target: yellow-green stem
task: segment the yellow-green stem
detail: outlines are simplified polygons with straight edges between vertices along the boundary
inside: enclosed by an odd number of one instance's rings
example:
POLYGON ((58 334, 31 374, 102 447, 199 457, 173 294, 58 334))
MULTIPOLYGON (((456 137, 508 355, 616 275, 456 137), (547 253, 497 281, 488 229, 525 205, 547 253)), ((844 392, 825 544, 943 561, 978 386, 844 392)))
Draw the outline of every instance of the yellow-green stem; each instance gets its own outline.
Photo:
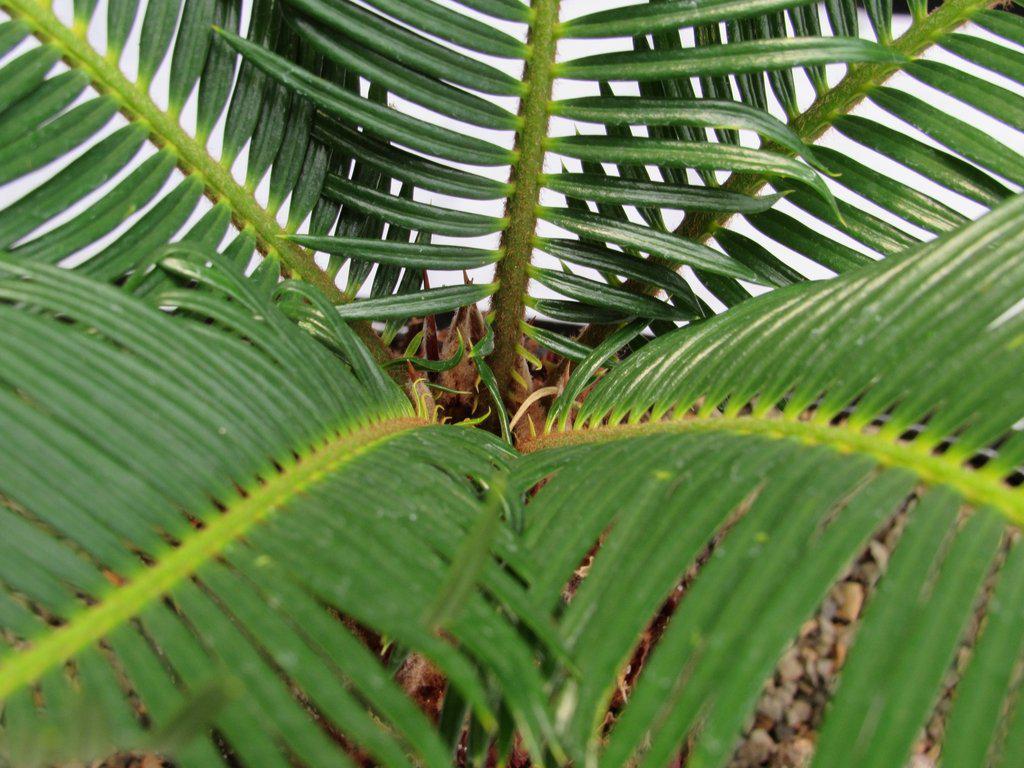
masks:
POLYGON ((71 618, 61 627, 49 630, 36 641, 30 641, 26 648, 0 658, 0 703, 12 693, 36 681, 46 672, 70 660, 76 653, 92 645, 154 603, 242 538, 257 525, 268 518, 324 477, 399 434, 423 423, 412 419, 385 423, 334 438, 325 446, 251 488, 248 495, 238 500, 179 546, 157 556, 155 564, 127 577, 126 582, 71 618))
POLYGON ((725 432, 792 440, 812 445, 826 446, 843 453, 854 453, 869 456, 883 466, 908 470, 926 484, 945 485, 956 491, 971 505, 996 507, 1015 525, 1024 525, 1024 492, 1012 489, 1000 478, 981 470, 974 470, 912 442, 895 441, 841 425, 835 426, 783 417, 741 417, 686 418, 678 420, 643 424, 589 428, 549 434, 536 439, 520 447, 526 453, 569 446, 662 433, 678 433, 725 432))
MULTIPOLYGON (((236 181, 229 170, 211 157, 205 146, 187 133, 174 118, 156 105, 146 89, 128 79, 115 64, 96 51, 84 36, 82 24, 70 29, 57 18, 47 4, 34 0, 0 0, 0 5, 14 17, 27 24, 39 40, 56 48, 69 65, 86 73, 97 90, 115 99, 122 113, 131 120, 147 127, 152 142, 173 152, 182 171, 202 179, 208 198, 217 203, 227 204, 232 213, 233 221, 240 230, 249 228, 254 234, 260 251, 278 258, 286 271, 316 286, 334 303, 343 302, 343 296, 330 277, 317 266, 310 252, 288 240, 287 233, 272 214, 261 206, 250 191, 236 181)), ((379 358, 386 358, 386 352, 369 324, 363 323, 355 328, 379 358)))

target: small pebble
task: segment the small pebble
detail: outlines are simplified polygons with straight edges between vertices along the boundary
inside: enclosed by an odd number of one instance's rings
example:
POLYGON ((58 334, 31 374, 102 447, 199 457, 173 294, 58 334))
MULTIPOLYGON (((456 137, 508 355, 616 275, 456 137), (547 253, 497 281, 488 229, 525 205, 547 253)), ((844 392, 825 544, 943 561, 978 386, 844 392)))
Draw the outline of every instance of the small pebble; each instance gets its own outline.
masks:
POLYGON ((800 661, 798 655, 798 651, 794 648, 787 652, 778 665, 777 670, 780 677, 783 681, 794 681, 799 679, 803 673, 803 666, 800 661))
POLYGON ((838 608, 836 615, 839 619, 849 622, 855 621, 860 615, 865 599, 863 586, 857 582, 847 581, 842 583, 836 588, 838 608))
POLYGON ((837 669, 841 669, 844 664, 848 651, 848 645, 844 642, 838 642, 835 647, 835 664, 837 669))
POLYGON ((786 713, 786 722, 791 726, 795 728, 809 721, 812 715, 812 709, 809 703, 802 699, 797 699, 790 707, 786 713))
POLYGON ((737 756, 743 765, 758 766, 767 764, 776 751, 776 745, 771 736, 764 729, 754 729, 749 735, 737 752, 737 756))
POLYGON ((875 586, 880 579, 882 574, 882 570, 876 563, 868 562, 863 565, 860 574, 861 576, 868 585, 875 586))
POLYGON ((883 573, 886 571, 889 560, 889 549, 883 544, 876 540, 872 540, 869 545, 869 551, 874 561, 883 573))
POLYGON ((757 710, 758 714, 763 716, 773 722, 782 720, 785 713, 785 704, 776 691, 772 693, 765 695, 759 703, 757 710))
POLYGON ((814 750, 814 743, 808 738, 801 737, 780 746, 775 760, 772 765, 776 768, 805 768, 810 765, 814 750))

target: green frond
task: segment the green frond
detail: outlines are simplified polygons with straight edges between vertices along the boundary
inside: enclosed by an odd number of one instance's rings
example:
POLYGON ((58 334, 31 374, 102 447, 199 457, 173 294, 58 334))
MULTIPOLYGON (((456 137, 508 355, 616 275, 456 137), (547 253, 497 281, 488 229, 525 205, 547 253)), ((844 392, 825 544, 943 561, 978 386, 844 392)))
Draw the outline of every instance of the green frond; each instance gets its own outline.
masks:
MULTIPOLYGON (((924 184, 915 189, 863 164, 864 150, 875 151, 904 167, 906 178, 920 179, 990 208, 1015 193, 1021 184, 1020 157, 1015 149, 897 86, 882 85, 895 69, 883 65, 857 64, 836 87, 822 91, 812 107, 792 119, 789 126, 805 141, 815 140, 831 127, 853 142, 816 150, 816 155, 834 175, 834 182, 842 191, 839 206, 843 219, 837 223, 829 209, 798 189, 786 198, 800 210, 800 220, 779 210, 745 217, 757 230, 771 240, 765 244, 770 250, 780 245, 837 273, 864 261, 864 254, 878 260, 898 254, 921 243, 920 229, 936 233, 966 226, 970 220, 930 195, 924 184), (903 127, 895 127, 892 120, 847 114, 865 98, 897 119, 903 127), (807 222, 807 215, 837 230, 839 234, 807 222), (850 248, 843 239, 850 238, 860 246, 858 252, 850 248), (914 137, 915 130, 926 134, 934 144, 914 137)), ((898 68, 916 80, 1012 126, 1021 96, 967 72, 968 65, 980 66, 1014 79, 1013 69, 993 62, 1012 62, 1021 39, 1019 19, 1004 11, 986 10, 981 4, 947 3, 929 15, 917 14, 908 31, 894 40, 889 31, 891 10, 874 19, 878 39, 891 50, 916 58, 898 68), (1010 45, 954 30, 968 18, 984 28, 996 26, 1010 45), (964 69, 917 57, 934 42, 964 62, 964 69)), ((698 214, 678 230, 681 235, 702 239, 713 237, 730 254, 736 241, 732 230, 720 229, 726 218, 716 214, 698 214)), ((731 177, 723 188, 751 194, 769 182, 766 177, 742 173, 731 177)))
POLYGON ((887 0, 659 0, 567 17, 558 0, 320 0, 74 1, 72 18, 44 0, 0 0, 0 184, 11 184, 0 222, 0 763, 54 764, 136 749, 171 754, 175 765, 727 765, 771 674, 839 580, 882 533, 895 542, 891 563, 871 590, 814 741, 813 767, 904 766, 925 726, 945 766, 1013 766, 1024 744, 1021 468, 1024 464, 1024 161, 1017 147, 946 111, 927 89, 1018 131, 1024 129, 1024 22, 979 0, 912 1, 910 25, 897 35, 887 0), (526 310, 588 329, 573 339, 524 321, 526 310), (429 318, 490 299, 489 317, 459 311, 446 338, 429 318), (392 360, 389 348, 410 316, 427 318, 392 360), (610 52, 573 58, 567 42, 600 39, 610 52), (139 49, 137 74, 121 66, 129 39, 139 49), (902 167, 898 179, 871 166, 877 154, 902 167), (387 373, 414 371, 404 392, 387 373), (591 95, 561 99, 567 82, 591 95))
MULTIPOLYGON (((814 157, 801 138, 762 109, 714 97, 690 102, 616 97, 607 89, 598 101, 550 102, 553 84, 558 78, 635 80, 643 84, 687 75, 715 79, 723 73, 752 73, 780 67, 817 66, 827 62, 898 63, 903 56, 879 44, 841 37, 746 41, 699 50, 699 55, 682 57, 673 49, 610 55, 598 61, 556 61, 557 40, 576 35, 622 36, 607 26, 617 16, 561 22, 557 0, 537 2, 528 10, 519 1, 468 4, 472 9, 505 21, 524 22, 522 41, 475 16, 426 0, 414 3, 372 2, 365 6, 345 0, 288 0, 282 8, 286 27, 325 59, 320 69, 229 32, 222 35, 252 65, 318 107, 312 134, 345 160, 344 167, 329 168, 324 193, 344 210, 334 235, 379 240, 387 227, 464 239, 501 231, 493 305, 496 348, 491 360, 502 392, 509 392, 524 305, 548 306, 529 298, 530 265, 542 190, 549 189, 572 200, 592 201, 603 207, 642 204, 651 232, 638 236, 618 214, 614 225, 622 234, 600 242, 659 243, 653 251, 636 250, 663 267, 665 252, 694 256, 683 262, 712 277, 752 279, 757 272, 733 267, 720 274, 716 267, 729 261, 693 242, 664 245, 665 239, 683 240, 665 231, 657 210, 752 212, 769 207, 777 197, 760 199, 679 183, 679 173, 695 167, 707 181, 715 169, 763 173, 808 184, 831 203, 831 193, 811 167, 771 150, 703 143, 670 147, 617 130, 621 124, 689 126, 690 132, 751 130, 813 164, 814 157), (506 198, 505 217, 461 213, 453 207, 400 199, 389 187, 391 179, 467 201, 506 198), (549 151, 593 163, 610 160, 630 169, 603 182, 585 167, 586 178, 539 177, 549 151), (548 123, 551 114, 615 125, 607 148, 594 139, 551 138, 548 123), (521 80, 466 51, 525 61, 521 80), (674 172, 662 182, 643 178, 635 169, 659 161, 674 172), (510 165, 508 185, 466 166, 510 165), (387 93, 444 117, 445 122, 386 103, 387 93), (475 138, 473 130, 450 127, 451 123, 506 132, 504 140, 475 138), (519 97, 519 114, 514 116, 496 97, 519 97), (373 84, 367 96, 357 86, 361 79, 373 84)), ((632 22, 625 34, 639 35, 746 17, 785 7, 781 4, 717 3, 694 15, 692 9, 651 7, 632 22)), ((660 301, 639 298, 630 302, 642 318, 664 317, 660 301)), ((397 284, 391 280, 373 287, 375 304, 357 312, 364 315, 384 303, 397 284)), ((361 260, 347 292, 350 296, 368 276, 372 247, 361 260)), ((582 302, 576 314, 601 313, 608 301, 582 302)), ((337 274, 344 259, 334 251, 329 274, 337 274)), ((313 237, 332 234, 314 219, 313 237)), ((675 294, 694 305, 692 288, 675 294)), ((599 287, 611 301, 618 287, 599 287)), ((654 290, 669 288, 668 282, 651 285, 654 290)))
MULTIPOLYGON (((545 481, 525 509, 524 545, 544 571, 531 587, 541 605, 558 611, 565 583, 584 560, 587 573, 558 622, 581 674, 564 677, 553 701, 566 742, 602 765, 665 765, 686 745, 687 765, 725 765, 767 678, 805 622, 875 534, 897 517, 902 530, 891 562, 863 616, 816 744, 813 766, 904 765, 955 671, 956 685, 945 738, 957 766, 1012 765, 1021 722, 1014 675, 1024 653, 1018 607, 1001 602, 1021 589, 1019 527, 1024 519, 1024 494, 1009 481, 1024 460, 1020 429, 1024 398, 1015 383, 1023 373, 1024 201, 1015 197, 979 221, 916 252, 821 284, 792 286, 749 301, 715 319, 658 338, 606 372, 571 419, 576 428, 536 440, 513 473, 513 485, 523 490, 545 481), (612 700, 639 638, 666 601, 672 606, 671 618, 622 702, 612 700), (701 565, 676 606, 672 594, 694 561, 701 565), (992 624, 972 625, 974 613, 992 610, 992 624), (966 643, 968 659, 954 666, 954 655, 966 643)), ((551 410, 564 424, 586 379, 623 338, 581 363, 581 374, 551 410)))
MULTIPOLYGON (((111 281, 134 269, 139 254, 181 238, 219 249, 233 222, 237 235, 225 249, 244 267, 256 250, 268 253, 286 270, 319 286, 336 305, 369 292, 371 303, 347 316, 389 321, 388 339, 414 294, 424 289, 424 270, 460 270, 478 262, 459 259, 422 266, 377 259, 380 243, 438 245, 498 252, 491 291, 495 349, 490 360, 504 398, 511 398, 526 305, 555 319, 609 323, 633 317, 650 319, 652 332, 705 316, 716 299, 729 308, 768 286, 803 280, 815 264, 837 274, 914 248, 929 236, 965 226, 970 220, 931 193, 871 172, 851 145, 812 146, 831 127, 932 182, 989 208, 1020 189, 1024 166, 1013 148, 885 81, 897 72, 1020 129, 1021 97, 995 79, 1024 82, 1017 48, 1024 37, 1018 18, 976 0, 949 0, 930 13, 915 3, 910 28, 895 36, 890 3, 723 0, 696 5, 666 0, 564 18, 558 0, 486 0, 449 6, 432 0, 258 0, 243 37, 240 0, 204 0, 184 5, 115 2, 104 9, 109 52, 93 50, 85 29, 102 21, 92 3, 76 4, 76 22, 68 28, 39 0, 9 0, 2 42, 10 49, 31 31, 43 42, 7 63, 0 101, 0 135, 11 138, 0 179, 13 180, 66 156, 98 134, 121 111, 131 123, 0 213, 0 247, 28 258, 80 262, 79 269, 111 281), (583 247, 607 247, 662 270, 632 266, 599 270, 585 292, 572 280, 536 282, 559 298, 531 298, 537 236, 553 239, 552 225, 575 235, 583 247), (575 58, 558 55, 558 42, 582 39, 632 39, 631 49, 575 58), (142 54, 134 82, 118 68, 126 40, 137 26, 142 54), (920 56, 935 43, 948 54, 992 73, 992 80, 920 56), (158 109, 151 81, 165 58, 171 59, 167 110, 158 109), (47 223, 102 188, 106 194, 73 220, 47 231, 47 223), (907 127, 848 113, 866 98, 907 127), (558 100, 559 82, 588 82, 600 95, 558 100), (180 231, 206 193, 216 208, 190 232, 180 231), (326 270, 316 267, 311 248, 327 237, 346 241, 345 249, 325 247, 326 270), (195 129, 179 122, 182 108, 194 90, 198 109, 195 129), (797 99, 797 77, 807 77, 817 97, 809 106, 797 99), (206 148, 218 122, 223 121, 223 152, 216 158, 206 148), (552 115, 590 133, 573 137, 549 122, 552 115), (248 146, 244 182, 228 170, 248 146), (269 172, 269 200, 259 203, 253 192, 269 172), (556 155, 574 166, 552 174, 544 166, 556 155), (971 20, 990 36, 956 31, 971 20), (161 149, 140 165, 147 141, 161 149), (871 22, 871 32, 857 28, 861 9, 871 22), (828 64, 843 64, 842 77, 825 72, 828 64), (637 293, 626 312, 621 293, 637 293), (72 72, 52 70, 62 56, 72 72), (335 285, 347 264, 344 288, 335 285)), ((584 334, 588 346, 613 331, 608 327, 584 334)), ((424 306, 455 309, 436 294, 424 306)), ((468 292, 450 291, 446 300, 470 299, 468 292)))
POLYGON ((212 766, 223 749, 251 765, 285 764, 293 755, 312 765, 349 762, 336 733, 388 765, 447 763, 446 749, 426 718, 390 679, 390 674, 331 609, 404 647, 425 654, 442 671, 489 732, 498 725, 494 684, 523 735, 534 744, 554 744, 531 648, 517 630, 519 612, 532 635, 555 639, 549 620, 532 609, 521 587, 486 554, 492 549, 520 562, 503 525, 475 544, 481 492, 510 454, 484 432, 426 425, 413 419, 407 399, 377 369, 348 328, 321 314, 323 329, 351 354, 341 361, 296 328, 230 270, 179 253, 165 267, 208 288, 166 291, 144 301, 67 271, 6 259, 0 267, 0 310, 5 328, 0 417, 4 437, 2 599, 5 649, 0 654, 0 699, 5 700, 4 744, 30 743, 84 703, 109 702, 121 744, 136 742, 143 728, 159 731, 182 703, 213 682, 238 690, 211 718, 219 741, 204 737, 176 746, 175 764, 212 766), (446 605, 417 624, 408 617, 437 599, 446 605), (476 584, 483 583, 512 613, 494 610, 476 584), (454 577, 450 561, 463 562, 471 545, 474 567, 454 577), (435 636, 441 626, 458 647, 435 636))
MULTIPOLYGON (((719 192, 712 170, 728 165, 741 128, 762 134, 765 166, 753 172, 735 167, 720 191, 754 196, 769 186, 786 195, 786 207, 797 212, 742 210, 718 211, 692 203, 682 208, 687 216, 672 232, 679 238, 713 245, 757 272, 777 285, 803 279, 788 254, 796 254, 838 274, 920 245, 920 227, 938 234, 970 222, 931 196, 866 168, 854 149, 805 148, 832 127, 946 189, 990 206, 1019 190, 1016 150, 909 94, 882 86, 898 70, 1015 128, 1017 93, 944 64, 917 59, 933 42, 971 64, 1021 83, 1015 63, 1021 38, 1019 17, 986 8, 981 3, 947 2, 929 14, 916 7, 911 27, 898 38, 893 36, 890 4, 865 4, 877 44, 843 37, 857 34, 857 3, 726 2, 699 5, 655 1, 646 6, 601 11, 563 23, 564 36, 602 37, 614 30, 634 34, 634 51, 605 54, 559 65, 559 74, 639 82, 640 97, 617 96, 603 85, 601 97, 554 103, 552 112, 588 122, 605 123, 609 138, 586 136, 559 138, 551 149, 569 147, 590 163, 616 163, 618 174, 586 186, 555 182, 560 191, 599 207, 634 205, 651 228, 665 228, 665 214, 674 208, 645 194, 656 166, 666 188, 688 189, 687 169, 696 170, 711 191, 719 192), (768 169, 775 151, 804 158, 826 170, 828 179, 809 177, 828 196, 815 195, 768 169), (845 78, 829 82, 818 60, 848 45, 863 46, 863 61, 849 49, 845 78), (872 118, 846 115, 866 97, 905 123, 902 132, 872 118), (819 98, 806 109, 796 104, 794 77, 802 70, 814 85, 819 98), (970 19, 1008 43, 954 31, 970 19), (781 132, 769 115, 773 95, 789 119, 781 132), (718 166, 688 160, 706 146, 716 155, 718 166), (728 221, 738 212, 758 231, 752 236, 728 221), (684 47, 678 31, 692 24, 695 48, 684 47), (914 130, 923 131, 944 149, 911 137, 914 130), (821 9, 836 37, 822 37, 821 9), (637 188, 633 201, 612 189, 631 189, 622 178, 637 188), (718 104, 732 105, 732 118, 713 112, 718 104), (707 145, 707 128, 714 127, 717 141, 707 145), (628 126, 645 126, 644 136, 628 126)), ((728 307, 752 295, 751 287, 696 269, 697 280, 728 307)), ((666 289, 663 285, 631 279, 629 289, 651 294, 666 289)), ((586 334, 587 341, 601 338, 606 331, 586 334)))
MULTIPOLYGON (((244 64, 232 89, 238 58, 212 34, 211 24, 238 27, 239 3, 205 1, 187 4, 179 17, 179 3, 152 3, 140 20, 137 3, 111 3, 107 11, 108 51, 95 50, 87 36, 95 4, 77 5, 75 25, 67 28, 45 2, 14 0, 2 4, 16 28, 31 31, 42 42, 6 67, 18 66, 22 58, 49 62, 30 80, 25 72, 0 117, 0 126, 11 161, 4 163, 3 181, 21 178, 73 153, 115 123, 116 111, 130 121, 0 213, 5 222, 2 248, 10 256, 57 264, 74 257, 82 270, 103 280, 119 279, 144 254, 176 239, 207 242, 218 249, 232 220, 238 234, 252 240, 249 254, 237 253, 243 267, 257 249, 272 255, 283 267, 330 290, 309 254, 285 240, 288 229, 299 226, 319 197, 324 149, 308 141, 311 105, 271 86, 244 64), (138 76, 133 80, 118 67, 127 34, 138 24, 141 36, 138 76), (215 202, 208 229, 182 230, 193 212, 205 210, 200 201, 204 193, 215 202), (85 199, 91 202, 76 218, 40 236, 39 229, 85 199), (223 114, 226 119, 222 154, 217 158, 206 148, 210 133, 223 114), (155 71, 170 57, 168 92, 158 95, 151 84, 155 71), (250 144, 244 184, 234 179, 230 169, 246 143, 250 144), (179 120, 185 101, 198 90, 196 124, 187 126, 179 120), (270 172, 270 198, 260 205, 250 191, 270 172), (275 215, 289 197, 289 226, 279 224, 275 215), (61 72, 52 65, 62 57, 71 71, 61 72), (166 97, 167 110, 156 106, 166 97)), ((256 3, 248 35, 254 40, 299 54, 266 2, 256 3)))
POLYGON ((1013 429, 1020 405, 1012 397, 1000 398, 998 411, 983 419, 978 413, 997 379, 1012 375, 1017 359, 1020 314, 1013 309, 1021 289, 1017 255, 1021 240, 1024 199, 1017 196, 978 221, 901 258, 859 269, 833 281, 781 289, 696 327, 665 335, 635 354, 602 380, 580 408, 577 425, 689 418, 692 410, 700 419, 720 412, 728 419, 748 412, 755 418, 779 417, 820 426, 841 418, 844 428, 858 431, 885 416, 879 435, 897 438, 920 421, 925 425, 913 444, 934 447, 954 433, 958 440, 942 456, 956 464, 1013 429), (982 354, 990 356, 996 368, 980 366, 970 370, 957 360, 978 359, 982 354), (985 297, 964 307, 950 298, 968 295, 985 297), (901 359, 899 370, 887 370, 886 361, 901 359), (845 361, 856 348, 858 365, 845 361), (688 350, 703 350, 687 363, 688 350), (936 408, 948 402, 948 417, 936 408))

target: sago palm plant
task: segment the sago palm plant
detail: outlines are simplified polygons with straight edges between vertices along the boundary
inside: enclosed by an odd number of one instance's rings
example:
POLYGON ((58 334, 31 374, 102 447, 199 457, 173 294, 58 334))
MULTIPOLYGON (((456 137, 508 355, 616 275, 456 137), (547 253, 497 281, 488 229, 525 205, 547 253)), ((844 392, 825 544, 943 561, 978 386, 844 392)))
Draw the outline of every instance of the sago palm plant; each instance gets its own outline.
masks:
POLYGON ((281 0, 0 0, 0 514, 0 762, 19 766, 162 755, 178 766, 492 765, 725 766, 767 711, 759 705, 842 581, 857 597, 843 607, 851 641, 816 663, 827 697, 803 723, 805 765, 898 768, 914 758, 950 768, 1020 765, 1024 755, 1024 493, 1019 488, 1024 451, 1024 20, 983 0, 912 1, 897 33, 889 0, 668 0, 613 7, 594 0, 281 0), (884 540, 872 580, 848 576, 884 540))

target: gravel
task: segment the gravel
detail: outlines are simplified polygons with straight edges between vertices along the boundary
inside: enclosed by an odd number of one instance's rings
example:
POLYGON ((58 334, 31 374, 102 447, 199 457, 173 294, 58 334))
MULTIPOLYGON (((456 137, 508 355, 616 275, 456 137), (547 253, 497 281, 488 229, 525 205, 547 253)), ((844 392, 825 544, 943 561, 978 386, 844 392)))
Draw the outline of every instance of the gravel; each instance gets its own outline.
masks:
MULTIPOLYGON (((753 719, 737 745, 729 768, 805 768, 810 765, 826 704, 834 691, 859 619, 879 580, 887 568, 891 550, 902 529, 902 517, 898 517, 894 523, 878 534, 846 576, 833 587, 813 618, 803 624, 796 641, 780 660, 771 679, 765 685, 753 719)), ((934 768, 934 762, 924 754, 917 754, 909 768, 934 768)), ((925 741, 920 748, 921 753, 929 745, 925 741)))

